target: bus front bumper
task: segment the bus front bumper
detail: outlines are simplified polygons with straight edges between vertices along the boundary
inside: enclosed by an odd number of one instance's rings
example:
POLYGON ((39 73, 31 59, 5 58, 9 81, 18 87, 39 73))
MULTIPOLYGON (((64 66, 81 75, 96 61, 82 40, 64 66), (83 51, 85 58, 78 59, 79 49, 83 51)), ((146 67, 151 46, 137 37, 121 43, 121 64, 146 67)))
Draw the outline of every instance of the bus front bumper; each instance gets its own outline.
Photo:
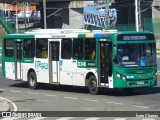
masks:
POLYGON ((141 80, 127 80, 125 81, 120 79, 116 79, 116 82, 114 84, 114 88, 128 88, 143 87, 156 86, 157 84, 157 77, 154 77, 156 78, 141 80))

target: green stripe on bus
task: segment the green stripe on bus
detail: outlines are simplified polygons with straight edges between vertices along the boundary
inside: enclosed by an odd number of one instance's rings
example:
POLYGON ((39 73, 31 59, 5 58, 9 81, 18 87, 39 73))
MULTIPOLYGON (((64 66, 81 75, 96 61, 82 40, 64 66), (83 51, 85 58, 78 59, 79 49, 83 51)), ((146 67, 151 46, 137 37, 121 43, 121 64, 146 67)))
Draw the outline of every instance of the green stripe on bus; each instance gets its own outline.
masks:
POLYGON ((16 39, 23 39, 28 38, 26 39, 30 38, 34 38, 35 35, 25 34, 11 34, 7 35, 3 35, 3 39, 7 38, 16 39))
POLYGON ((78 38, 86 38, 86 34, 78 34, 78 38))

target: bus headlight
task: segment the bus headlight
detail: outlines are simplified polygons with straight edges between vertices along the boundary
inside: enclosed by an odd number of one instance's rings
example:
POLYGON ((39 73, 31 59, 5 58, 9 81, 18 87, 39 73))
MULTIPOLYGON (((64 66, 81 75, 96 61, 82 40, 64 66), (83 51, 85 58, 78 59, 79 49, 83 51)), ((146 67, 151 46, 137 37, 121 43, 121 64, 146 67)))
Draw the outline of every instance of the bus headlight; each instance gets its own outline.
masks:
POLYGON ((121 79, 125 81, 126 81, 126 77, 120 74, 116 73, 116 76, 121 79))
POLYGON ((154 76, 153 74, 153 78, 157 77, 157 71, 154 76))

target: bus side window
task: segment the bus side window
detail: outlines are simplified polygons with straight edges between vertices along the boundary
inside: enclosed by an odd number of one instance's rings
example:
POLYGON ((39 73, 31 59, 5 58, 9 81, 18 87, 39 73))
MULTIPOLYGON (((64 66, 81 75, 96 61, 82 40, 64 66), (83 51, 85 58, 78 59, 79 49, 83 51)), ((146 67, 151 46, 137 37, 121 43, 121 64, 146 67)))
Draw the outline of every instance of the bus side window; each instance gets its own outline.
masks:
POLYGON ((37 39, 36 42, 36 58, 48 58, 48 39, 37 39))
POLYGON ((5 57, 13 57, 14 55, 14 43, 13 39, 6 39, 4 43, 4 47, 5 57))
POLYGON ((61 45, 62 51, 62 52, 61 56, 62 54, 61 58, 64 59, 71 59, 71 55, 72 45, 72 40, 70 39, 62 39, 62 47, 61 45))
POLYGON ((73 40, 73 59, 83 59, 83 50, 84 40, 82 39, 76 38, 74 39, 73 40))
POLYGON ((35 40, 33 39, 24 39, 24 57, 27 58, 33 58, 35 54, 35 40))
POLYGON ((94 39, 85 39, 85 55, 84 55, 86 60, 95 60, 96 56, 96 40, 94 39))

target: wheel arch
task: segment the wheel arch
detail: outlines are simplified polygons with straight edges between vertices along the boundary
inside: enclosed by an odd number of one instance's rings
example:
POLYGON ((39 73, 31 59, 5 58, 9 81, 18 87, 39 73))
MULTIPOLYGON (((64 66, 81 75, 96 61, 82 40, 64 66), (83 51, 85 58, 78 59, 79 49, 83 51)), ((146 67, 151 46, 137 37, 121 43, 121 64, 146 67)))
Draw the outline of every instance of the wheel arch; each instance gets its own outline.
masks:
POLYGON ((28 77, 31 72, 34 72, 36 74, 35 70, 32 68, 31 67, 28 71, 27 75, 27 79, 28 81, 28 77))
MULTIPOLYGON (((93 75, 96 79, 97 79, 96 75, 92 72, 88 72, 86 75, 85 80, 85 86, 88 86, 89 77, 93 75)), ((98 81, 97 80, 97 82, 98 82, 98 81)))

